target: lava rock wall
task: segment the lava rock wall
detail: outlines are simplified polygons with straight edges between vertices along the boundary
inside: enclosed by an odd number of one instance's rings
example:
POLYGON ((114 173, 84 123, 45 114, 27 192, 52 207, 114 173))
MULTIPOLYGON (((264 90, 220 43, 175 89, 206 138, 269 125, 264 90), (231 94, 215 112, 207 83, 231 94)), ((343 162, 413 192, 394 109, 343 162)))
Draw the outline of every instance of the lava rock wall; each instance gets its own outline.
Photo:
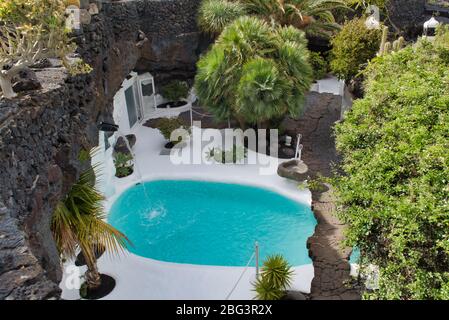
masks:
POLYGON ((35 70, 43 89, 21 93, 15 100, 0 99, 0 299, 56 299, 60 297, 59 283, 62 275, 59 257, 50 230, 50 221, 56 204, 64 197, 83 169, 77 158, 81 149, 88 149, 98 144, 98 131, 95 125, 101 120, 110 121, 112 117, 112 101, 123 80, 132 70, 149 71, 161 79, 178 78, 189 78, 194 74, 195 66, 199 54, 207 44, 196 28, 196 13, 200 0, 170 0, 164 1, 143 0, 121 2, 103 3, 99 14, 93 15, 91 20, 76 37, 78 52, 93 68, 91 74, 72 77, 60 65, 35 70))

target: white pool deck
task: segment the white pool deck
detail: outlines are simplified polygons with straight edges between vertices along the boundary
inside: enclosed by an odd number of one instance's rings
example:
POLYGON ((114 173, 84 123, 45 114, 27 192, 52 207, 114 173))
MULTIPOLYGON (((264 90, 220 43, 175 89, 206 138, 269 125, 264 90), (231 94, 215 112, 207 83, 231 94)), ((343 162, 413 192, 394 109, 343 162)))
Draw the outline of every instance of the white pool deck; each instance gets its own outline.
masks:
MULTIPOLYGON (((136 158, 134 172, 131 176, 120 179, 114 177, 114 168, 111 155, 111 147, 105 154, 101 154, 93 161, 105 161, 103 179, 100 187, 107 197, 105 207, 107 211, 117 197, 125 190, 138 182, 159 179, 186 179, 205 180, 245 184, 266 188, 305 204, 311 205, 311 193, 307 190, 299 190, 296 182, 279 177, 274 171, 272 175, 260 175, 261 164, 221 164, 217 163, 207 164, 184 164, 176 165, 171 162, 169 156, 160 154, 165 141, 157 129, 136 125, 130 133, 135 133, 137 140, 133 150, 136 158)), ((119 257, 112 257, 105 253, 98 261, 99 272, 113 276, 116 281, 116 288, 103 299, 118 299, 122 300, 133 299, 226 299, 245 268, 239 267, 207 266, 162 262, 128 253, 119 257)), ((74 267, 73 261, 68 261, 63 265, 64 273, 60 286, 62 290, 62 298, 70 300, 79 299, 79 281, 74 281, 84 274, 86 267, 74 267)), ((314 273, 313 264, 294 266, 294 277, 291 289, 309 293, 314 273)), ((255 277, 255 268, 249 266, 229 299, 254 299, 253 284, 255 277)), ((318 81, 319 87, 317 91, 338 94, 340 83, 334 77, 318 81)), ((271 158, 277 169, 278 159, 271 158)), ((193 150, 190 143, 184 150, 193 150)), ((261 160, 268 160, 267 156, 261 160)))

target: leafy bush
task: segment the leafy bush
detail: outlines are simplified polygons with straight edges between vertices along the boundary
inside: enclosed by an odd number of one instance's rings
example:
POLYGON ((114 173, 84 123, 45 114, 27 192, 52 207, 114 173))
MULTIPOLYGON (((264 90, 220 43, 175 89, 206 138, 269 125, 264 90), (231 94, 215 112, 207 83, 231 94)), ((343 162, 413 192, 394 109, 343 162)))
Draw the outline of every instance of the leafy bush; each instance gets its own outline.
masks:
POLYGON ((321 54, 316 52, 310 52, 310 56, 309 59, 313 72, 313 76, 314 80, 318 80, 324 78, 328 72, 328 64, 327 62, 321 54))
MULTIPOLYGON (((186 128, 185 124, 183 120, 179 118, 161 118, 157 123, 157 127, 166 140, 170 140, 172 132, 180 128, 186 128)), ((172 141, 175 142, 180 142, 182 139, 182 137, 179 137, 178 141, 172 141)))
POLYGON ((449 62, 440 58, 439 40, 449 34, 441 30, 434 44, 421 40, 416 46, 374 59, 366 71, 366 97, 355 102, 353 108, 346 116, 345 121, 336 126, 337 148, 343 157, 342 168, 345 174, 337 178, 334 183, 340 203, 339 215, 348 225, 347 243, 360 249, 362 260, 380 266, 379 290, 366 294, 366 298, 379 299, 449 299, 449 100, 449 62))
POLYGON ((291 285, 292 281, 293 272, 287 260, 282 255, 272 255, 265 260, 261 270, 260 278, 256 280, 255 287, 256 295, 259 300, 280 300, 285 294, 285 290, 291 285))
POLYGON ((214 159, 217 162, 225 164, 226 163, 236 163, 246 158, 247 150, 242 146, 237 146, 235 144, 231 150, 224 151, 219 148, 214 148, 210 149, 207 153, 207 156, 208 160, 214 159))
POLYGON ((305 92, 310 89, 312 72, 308 60, 308 52, 304 33, 292 27, 273 27, 262 20, 252 17, 241 17, 226 28, 210 51, 202 57, 198 63, 198 70, 195 80, 195 86, 199 99, 217 119, 226 120, 229 116, 239 120, 242 127, 247 123, 254 123, 276 119, 287 114, 297 115, 302 111, 305 92))
POLYGON ((175 102, 185 98, 187 98, 188 92, 189 92, 189 88, 188 84, 184 81, 177 81, 175 80, 164 86, 161 91, 163 97, 169 101, 171 101, 175 102))
POLYGON ((116 152, 114 159, 114 163, 116 170, 116 176, 120 178, 125 177, 133 173, 133 165, 129 162, 133 159, 131 155, 120 152, 116 152))
POLYGON ((23 70, 42 59, 49 58, 61 58, 65 66, 67 62, 66 56, 74 51, 76 47, 69 35, 65 27, 65 5, 63 0, 16 0, 12 1, 1 1, 0 7, 0 87, 4 97, 10 99, 17 96, 12 86, 11 80, 23 70))
POLYGON ((204 0, 201 4, 198 15, 198 24, 201 30, 205 32, 209 33, 213 35, 217 35, 221 33, 225 27, 239 17, 245 15, 245 9, 243 5, 237 2, 233 2, 224 0, 204 0))
POLYGON ((376 29, 372 30, 368 29, 365 25, 365 19, 357 18, 345 23, 341 31, 331 39, 332 48, 330 58, 331 58, 330 67, 337 77, 348 82, 355 77, 368 61, 375 57, 380 47, 381 35, 381 31, 376 29))

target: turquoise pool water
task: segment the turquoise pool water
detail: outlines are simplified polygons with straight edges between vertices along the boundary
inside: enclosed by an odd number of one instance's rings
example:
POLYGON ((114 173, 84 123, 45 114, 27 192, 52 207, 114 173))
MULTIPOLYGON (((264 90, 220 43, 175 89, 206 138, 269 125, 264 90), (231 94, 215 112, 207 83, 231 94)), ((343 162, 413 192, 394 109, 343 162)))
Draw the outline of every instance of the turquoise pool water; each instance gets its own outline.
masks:
POLYGON ((261 261, 269 254, 282 253, 292 265, 296 266, 311 263, 306 246, 306 239, 313 234, 316 222, 310 207, 292 200, 274 192, 259 188, 235 184, 185 180, 158 180, 148 182, 134 186, 124 192, 115 202, 110 211, 108 221, 115 227, 126 234, 134 246, 128 249, 135 254, 162 261, 193 264, 227 266, 244 266, 252 255, 255 241, 259 241, 261 261))

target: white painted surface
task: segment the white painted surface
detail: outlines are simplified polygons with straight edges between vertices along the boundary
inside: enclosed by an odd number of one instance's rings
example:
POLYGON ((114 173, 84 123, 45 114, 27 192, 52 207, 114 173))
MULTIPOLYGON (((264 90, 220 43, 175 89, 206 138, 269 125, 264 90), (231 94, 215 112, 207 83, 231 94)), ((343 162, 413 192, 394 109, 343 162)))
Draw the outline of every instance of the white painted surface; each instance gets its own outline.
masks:
POLYGON ((321 93, 329 93, 342 96, 344 91, 344 81, 340 80, 334 76, 333 75, 317 81, 317 86, 314 86, 311 91, 313 91, 321 93))
MULTIPOLYGON (((141 126, 140 123, 129 130, 136 135, 137 140, 133 150, 136 156, 135 169, 133 175, 120 179, 116 178, 111 154, 112 147, 98 157, 97 160, 105 159, 103 175, 99 184, 100 189, 104 191, 108 198, 105 205, 107 211, 114 201, 124 190, 138 182, 156 179, 192 179, 218 181, 254 185, 272 190, 297 201, 311 205, 311 193, 307 190, 301 190, 297 189, 297 183, 277 176, 276 171, 271 175, 260 175, 259 169, 262 165, 254 164, 222 164, 218 163, 190 165, 185 164, 177 165, 170 162, 169 156, 160 156, 160 152, 166 142, 158 130, 141 126)), ((105 255, 98 260, 99 271, 112 276, 116 279, 117 285, 113 292, 103 299, 224 299, 235 284, 244 268, 240 267, 229 267, 207 266, 167 263, 153 260, 129 253, 120 258, 112 258, 105 255)), ((310 287, 314 272, 312 264, 295 267, 294 282, 292 288, 306 293, 310 292, 310 287)), ((249 267, 230 299, 254 299, 253 284, 255 269, 249 267)), ((60 285, 63 290, 62 299, 79 299, 78 289, 67 289, 71 272, 64 272, 64 277, 60 285)), ((266 157, 261 160, 272 160, 277 169, 278 159, 266 157)), ((85 268, 75 268, 81 274, 85 273, 85 268)), ((73 263, 69 262, 66 266, 73 271, 73 263)), ((114 136, 109 139, 112 144, 116 137, 114 136)), ((193 145, 188 145, 185 149, 190 150, 193 145)), ((248 150, 248 156, 252 156, 252 151, 248 150)))

